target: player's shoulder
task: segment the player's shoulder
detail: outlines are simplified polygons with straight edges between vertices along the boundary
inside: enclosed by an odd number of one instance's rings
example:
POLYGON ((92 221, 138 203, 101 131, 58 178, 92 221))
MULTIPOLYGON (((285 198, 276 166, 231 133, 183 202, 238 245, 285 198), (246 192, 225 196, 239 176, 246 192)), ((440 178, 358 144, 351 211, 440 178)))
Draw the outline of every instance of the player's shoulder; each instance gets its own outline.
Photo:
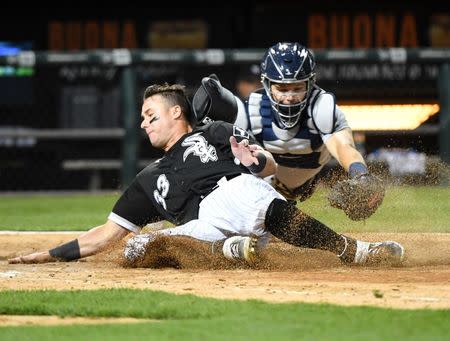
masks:
POLYGON ((198 128, 194 131, 199 131, 204 133, 204 137, 210 142, 221 141, 228 141, 230 136, 235 136, 239 142, 242 139, 250 139, 250 133, 244 129, 243 129, 236 125, 227 122, 221 121, 214 121, 198 128))
POLYGON ((311 97, 310 106, 310 114, 314 123, 318 130, 322 133, 327 134, 332 132, 334 128, 336 120, 336 100, 335 96, 332 92, 328 92, 318 87, 313 90, 311 97))
POLYGON ((145 179, 152 175, 159 174, 159 166, 162 160, 163 159, 157 159, 148 165, 142 170, 138 173, 136 177, 140 183, 141 181, 145 179))
POLYGON ((196 127, 195 130, 196 131, 206 132, 210 133, 215 131, 216 129, 220 128, 231 129, 233 125, 234 124, 223 121, 217 120, 219 121, 212 121, 204 125, 196 127))
POLYGON ((230 136, 233 130, 233 124, 223 121, 213 121, 205 125, 194 128, 194 132, 201 132, 204 137, 209 141, 220 140, 225 137, 230 136))

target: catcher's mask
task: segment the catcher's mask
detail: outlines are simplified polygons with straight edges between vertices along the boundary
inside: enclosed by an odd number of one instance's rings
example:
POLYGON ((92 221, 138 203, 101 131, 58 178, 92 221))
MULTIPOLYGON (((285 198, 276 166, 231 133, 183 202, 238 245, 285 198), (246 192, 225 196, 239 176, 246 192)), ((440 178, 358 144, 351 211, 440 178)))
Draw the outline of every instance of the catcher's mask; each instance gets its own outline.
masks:
POLYGON ((204 124, 218 120, 230 123, 234 123, 236 119, 238 109, 236 99, 232 92, 222 86, 218 78, 215 74, 212 74, 202 79, 201 84, 194 95, 192 102, 193 113, 197 124, 204 124))
MULTIPOLYGON (((310 50, 303 46, 297 43, 281 42, 269 48, 262 59, 261 66, 261 76, 263 85, 267 94, 276 113, 275 118, 278 124, 283 128, 292 128, 299 122, 301 111, 305 108, 308 99, 315 84, 315 60, 310 50), (303 99, 293 103, 288 104, 284 104, 274 98, 272 90, 272 85, 277 84, 297 84, 304 82, 306 85, 305 90, 306 94, 303 99)), ((285 96, 296 96, 296 92, 286 92, 285 96)))

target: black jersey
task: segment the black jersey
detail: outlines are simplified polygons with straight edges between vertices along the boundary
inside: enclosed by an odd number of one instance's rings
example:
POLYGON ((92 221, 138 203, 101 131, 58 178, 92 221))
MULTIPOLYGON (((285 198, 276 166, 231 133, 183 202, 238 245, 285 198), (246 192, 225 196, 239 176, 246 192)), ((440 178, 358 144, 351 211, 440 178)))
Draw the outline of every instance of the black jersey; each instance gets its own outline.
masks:
POLYGON ((239 143, 243 138, 249 139, 251 145, 257 143, 247 132, 226 122, 217 121, 207 125, 199 127, 180 138, 170 150, 166 152, 163 158, 147 167, 139 173, 136 179, 161 215, 167 220, 177 225, 198 218, 199 204, 204 197, 212 191, 222 177, 232 177, 244 173, 250 173, 248 169, 237 161, 232 153, 229 138, 234 135, 239 143))

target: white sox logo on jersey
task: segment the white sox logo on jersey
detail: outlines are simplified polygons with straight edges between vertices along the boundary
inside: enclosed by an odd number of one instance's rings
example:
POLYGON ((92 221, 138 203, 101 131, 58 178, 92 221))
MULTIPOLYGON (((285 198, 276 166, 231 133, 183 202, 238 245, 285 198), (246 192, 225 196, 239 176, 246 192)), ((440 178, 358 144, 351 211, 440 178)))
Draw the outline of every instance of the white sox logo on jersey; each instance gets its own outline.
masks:
POLYGON ((249 139, 249 133, 245 130, 239 127, 235 126, 233 126, 233 136, 242 138, 247 139, 249 139))
POLYGON ((218 159, 216 150, 214 146, 210 146, 206 140, 202 135, 201 137, 201 131, 188 137, 182 142, 182 146, 188 146, 183 155, 183 163, 186 159, 191 153, 200 158, 201 162, 206 163, 209 161, 217 161, 218 159))
POLYGON ((167 210, 165 199, 168 193, 170 185, 168 180, 164 173, 162 174, 158 177, 157 182, 157 190, 154 190, 153 194, 156 201, 158 203, 166 210, 167 210))

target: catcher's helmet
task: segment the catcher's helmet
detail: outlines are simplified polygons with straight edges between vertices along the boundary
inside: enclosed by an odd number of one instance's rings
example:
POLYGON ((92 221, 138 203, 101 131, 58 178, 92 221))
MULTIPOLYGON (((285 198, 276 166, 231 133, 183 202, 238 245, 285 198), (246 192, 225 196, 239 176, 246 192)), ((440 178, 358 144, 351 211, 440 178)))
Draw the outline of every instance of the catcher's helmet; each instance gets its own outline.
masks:
POLYGON ((267 94, 271 101, 273 108, 277 114, 276 118, 278 122, 282 127, 291 128, 296 125, 300 118, 301 112, 306 105, 309 96, 315 83, 315 61, 311 51, 298 43, 282 42, 269 48, 265 54, 261 63, 261 75, 263 84, 267 94), (288 84, 299 83, 306 82, 306 95, 300 102, 289 104, 283 104, 274 99, 272 92, 271 85, 275 83, 288 84))
POLYGON ((234 123, 236 119, 238 109, 236 99, 232 92, 222 86, 218 78, 215 74, 211 74, 211 75, 202 79, 201 84, 194 95, 192 103, 193 112, 195 116, 197 124, 205 124, 209 122, 218 120, 230 123, 234 123))

